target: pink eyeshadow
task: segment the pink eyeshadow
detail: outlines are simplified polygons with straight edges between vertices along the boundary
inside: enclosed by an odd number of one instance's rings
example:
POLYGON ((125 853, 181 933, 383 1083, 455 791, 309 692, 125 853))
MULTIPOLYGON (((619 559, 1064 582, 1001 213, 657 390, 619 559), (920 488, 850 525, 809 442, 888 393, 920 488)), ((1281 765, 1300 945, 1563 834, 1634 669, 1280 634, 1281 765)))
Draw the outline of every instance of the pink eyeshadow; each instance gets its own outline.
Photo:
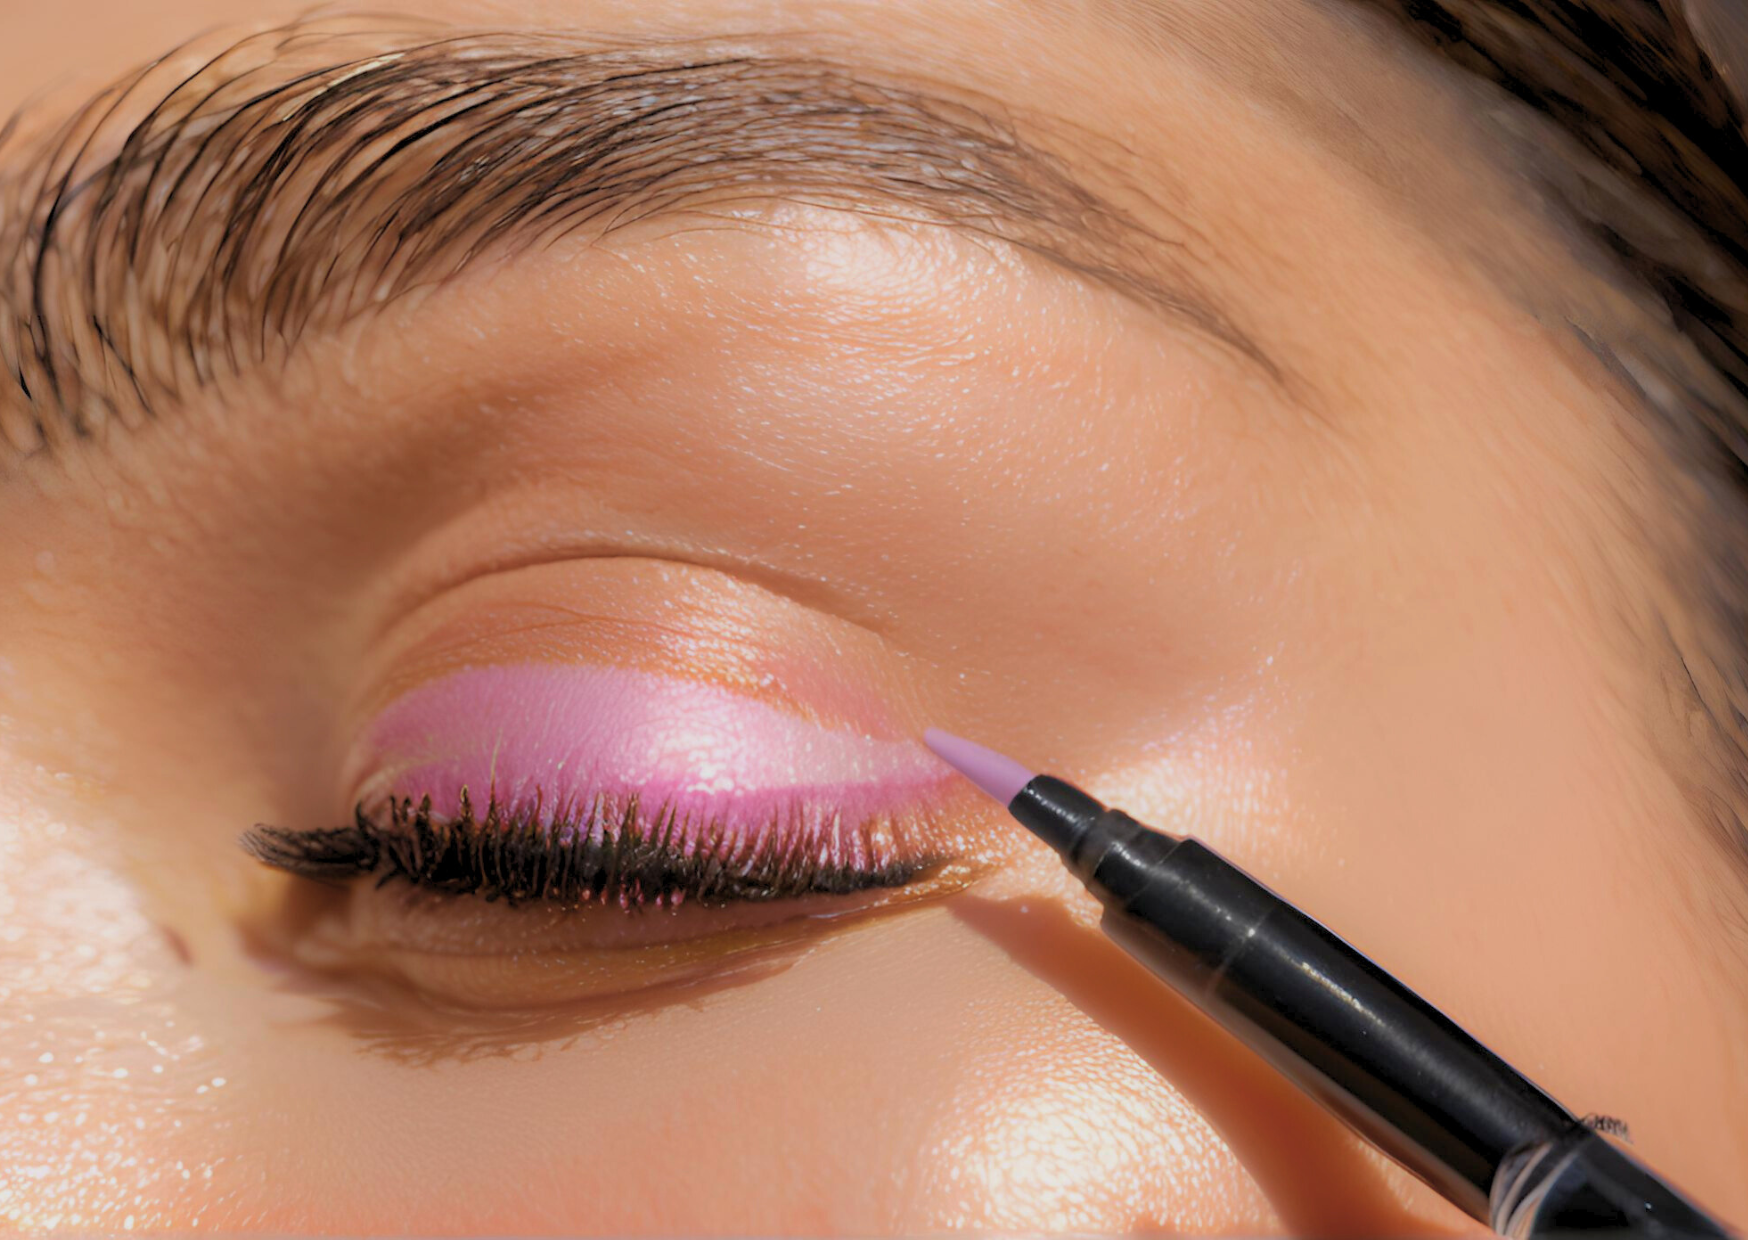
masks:
POLYGON ((729 839, 754 839, 774 824, 786 834, 802 830, 827 846, 834 812, 845 832, 881 815, 893 813, 946 785, 953 773, 919 745, 820 726, 749 696, 712 685, 631 669, 577 665, 527 664, 466 669, 414 689, 391 704, 367 731, 360 801, 368 808, 391 797, 430 798, 438 815, 455 813, 465 788, 477 812, 492 798, 506 811, 540 810, 544 820, 584 818, 598 793, 611 813, 635 792, 646 821, 670 806, 681 824, 674 843, 688 849, 708 824, 729 839))

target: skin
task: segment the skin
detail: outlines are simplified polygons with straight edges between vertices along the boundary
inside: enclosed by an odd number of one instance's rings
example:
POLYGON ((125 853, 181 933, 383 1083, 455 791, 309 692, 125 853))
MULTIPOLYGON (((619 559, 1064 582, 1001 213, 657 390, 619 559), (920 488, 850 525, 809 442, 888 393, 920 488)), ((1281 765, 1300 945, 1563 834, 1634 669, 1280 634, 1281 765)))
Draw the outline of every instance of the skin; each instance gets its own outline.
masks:
MULTIPOLYGON (((603 594, 617 623, 692 616, 681 637, 632 639, 628 663, 721 671, 741 640, 801 656, 841 647, 854 670, 820 711, 860 694, 914 736, 932 722, 1070 778, 1142 818, 1206 839, 1370 953, 1575 1110, 1625 1118, 1637 1151, 1729 1220, 1748 1223, 1748 968, 1729 927, 1743 881, 1697 823, 1666 758, 1680 727, 1637 628, 1662 589, 1657 547, 1670 530, 1647 436, 1602 375, 1491 280, 1487 261, 1590 287, 1491 171, 1454 88, 1297 3, 1058 6, 657 3, 418 4, 440 20, 618 31, 796 30, 872 70, 942 75, 1119 140, 1125 178, 1171 209, 1203 281, 1292 376, 1289 384, 1106 287, 946 229, 800 206, 691 231, 658 224, 497 264, 308 347, 223 410, 197 402, 95 454, 0 483, 0 1097, 0 1215, 16 1226, 378 1232, 1035 1230, 1431 1234, 1477 1226, 1368 1149, 1112 948, 1051 857, 969 794, 954 812, 987 864, 974 884, 817 932, 676 999, 649 992, 507 1025, 492 1011, 433 1017, 407 994, 370 1013, 259 952, 259 928, 284 923, 292 880, 256 865, 233 842, 254 821, 323 825, 343 811, 346 756, 429 632, 457 623, 489 651, 492 607, 603 594)), ((101 81, 210 22, 282 21, 296 10, 262 4, 68 2, 5 19, 0 106, 101 81)))

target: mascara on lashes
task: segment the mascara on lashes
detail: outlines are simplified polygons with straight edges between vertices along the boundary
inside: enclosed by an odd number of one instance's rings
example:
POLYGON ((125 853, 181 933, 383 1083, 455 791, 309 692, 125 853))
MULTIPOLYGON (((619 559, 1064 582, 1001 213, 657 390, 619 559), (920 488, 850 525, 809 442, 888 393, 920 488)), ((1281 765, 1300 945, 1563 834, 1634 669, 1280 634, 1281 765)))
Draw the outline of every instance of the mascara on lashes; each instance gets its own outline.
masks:
POLYGON ((531 664, 462 670, 419 687, 394 702, 369 730, 358 770, 359 807, 350 826, 310 831, 260 825, 244 835, 244 847, 264 862, 310 878, 336 882, 366 875, 490 899, 673 905, 690 898, 710 903, 844 893, 906 884, 941 860, 910 827, 946 782, 942 769, 919 746, 818 725, 760 700, 716 686, 625 668, 531 664))

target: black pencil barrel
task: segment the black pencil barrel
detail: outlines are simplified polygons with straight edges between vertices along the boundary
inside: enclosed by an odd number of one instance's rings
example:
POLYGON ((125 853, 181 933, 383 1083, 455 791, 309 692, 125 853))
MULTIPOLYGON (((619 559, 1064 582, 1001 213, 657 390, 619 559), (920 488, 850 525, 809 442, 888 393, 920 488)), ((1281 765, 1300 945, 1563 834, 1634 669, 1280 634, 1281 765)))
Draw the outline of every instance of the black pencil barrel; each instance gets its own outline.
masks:
MULTIPOLYGON (((1534 1150, 1579 1148, 1603 1170, 1618 1163, 1632 1172, 1607 1199, 1634 1200, 1634 1211, 1612 1224, 1639 1234, 1727 1236, 1672 1187, 1586 1129, 1576 1117, 1429 1003, 1328 929, 1202 844, 1153 830, 1055 777, 1040 775, 1027 784, 1009 805, 1010 813, 1056 848, 1105 907, 1103 927, 1110 937, 1359 1133, 1479 1220, 1493 1224, 1511 1205, 1494 1192, 1502 1167, 1521 1169, 1534 1150)), ((1562 1217, 1554 1210, 1541 1220, 1555 1231, 1570 1229, 1590 1200, 1569 1173, 1563 1181, 1575 1206, 1562 1217)), ((1547 1235, 1520 1208, 1516 1216, 1520 1235, 1547 1235)))

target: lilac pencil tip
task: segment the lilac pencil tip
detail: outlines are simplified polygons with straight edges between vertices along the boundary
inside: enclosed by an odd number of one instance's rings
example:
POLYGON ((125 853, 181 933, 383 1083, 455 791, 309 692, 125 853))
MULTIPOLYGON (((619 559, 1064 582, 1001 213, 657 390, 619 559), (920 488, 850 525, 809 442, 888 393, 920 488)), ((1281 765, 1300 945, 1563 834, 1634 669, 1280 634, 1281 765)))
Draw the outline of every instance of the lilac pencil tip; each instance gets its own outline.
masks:
POLYGON ((1007 806, 1035 774, 1012 759, 980 745, 937 728, 929 727, 924 732, 924 743, 939 757, 970 780, 989 796, 1007 806))

